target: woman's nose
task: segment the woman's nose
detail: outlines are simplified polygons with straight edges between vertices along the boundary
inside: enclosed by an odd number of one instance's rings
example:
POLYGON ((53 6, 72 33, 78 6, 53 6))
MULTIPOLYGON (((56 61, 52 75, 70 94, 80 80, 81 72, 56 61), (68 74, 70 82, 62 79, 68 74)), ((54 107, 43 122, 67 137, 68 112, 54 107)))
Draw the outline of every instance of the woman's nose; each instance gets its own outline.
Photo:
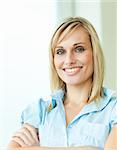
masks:
POLYGON ((70 65, 75 63, 75 58, 73 54, 71 53, 67 53, 65 59, 65 63, 66 65, 70 65))

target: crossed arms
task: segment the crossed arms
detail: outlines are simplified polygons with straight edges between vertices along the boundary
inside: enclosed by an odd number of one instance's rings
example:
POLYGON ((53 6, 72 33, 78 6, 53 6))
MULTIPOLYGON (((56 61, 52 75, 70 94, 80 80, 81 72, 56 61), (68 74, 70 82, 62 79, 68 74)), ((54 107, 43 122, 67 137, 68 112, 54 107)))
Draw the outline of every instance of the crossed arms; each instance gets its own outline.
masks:
MULTIPOLYGON (((7 150, 99 150, 99 149, 92 147, 79 147, 63 148, 56 148, 40 147, 39 144, 39 139, 37 134, 37 130, 35 128, 28 124, 24 124, 24 126, 17 132, 16 132, 12 138, 12 139, 9 144, 7 150)), ((112 130, 107 140, 104 150, 117 150, 117 125, 115 125, 112 129, 112 130)))

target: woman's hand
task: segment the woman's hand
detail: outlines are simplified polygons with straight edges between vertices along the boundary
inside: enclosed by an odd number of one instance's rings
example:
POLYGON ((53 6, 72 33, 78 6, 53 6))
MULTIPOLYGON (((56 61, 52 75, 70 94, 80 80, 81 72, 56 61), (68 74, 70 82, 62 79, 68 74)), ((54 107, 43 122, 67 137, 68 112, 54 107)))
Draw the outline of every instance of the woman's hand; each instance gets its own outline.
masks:
POLYGON ((28 147, 35 146, 39 146, 39 139, 38 130, 32 126, 28 124, 24 124, 21 129, 20 129, 13 135, 12 140, 13 141, 20 145, 22 147, 28 147))

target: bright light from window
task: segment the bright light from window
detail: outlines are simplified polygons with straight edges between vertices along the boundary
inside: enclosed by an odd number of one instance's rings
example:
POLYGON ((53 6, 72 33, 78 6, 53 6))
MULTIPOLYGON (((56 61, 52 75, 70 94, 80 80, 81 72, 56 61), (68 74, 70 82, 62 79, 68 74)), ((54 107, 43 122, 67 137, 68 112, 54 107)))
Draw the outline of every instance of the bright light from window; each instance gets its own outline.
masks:
POLYGON ((48 58, 48 50, 51 33, 53 29, 55 22, 56 13, 55 8, 56 10, 56 5, 54 1, 47 0, 42 2, 38 0, 19 0, 21 1, 13 0, 5 0, 0 2, 0 18, 1 22, 0 26, 1 30, 0 38, 0 42, 2 42, 2 46, 0 46, 1 50, 1 54, 0 58, 1 62, 0 68, 1 72, 0 77, 2 81, 0 87, 2 94, 0 97, 1 102, 0 109, 0 140, 0 149, 4 149, 14 131, 19 127, 19 121, 20 113, 25 106, 29 103, 37 99, 41 96, 47 95, 49 92, 49 86, 48 63, 49 65, 48 58))

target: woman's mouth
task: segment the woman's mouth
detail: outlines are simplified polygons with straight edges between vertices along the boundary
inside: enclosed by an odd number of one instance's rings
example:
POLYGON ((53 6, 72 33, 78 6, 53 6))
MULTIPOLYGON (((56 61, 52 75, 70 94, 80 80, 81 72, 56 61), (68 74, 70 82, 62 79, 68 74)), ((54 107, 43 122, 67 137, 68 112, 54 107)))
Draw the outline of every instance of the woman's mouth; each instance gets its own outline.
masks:
POLYGON ((79 72, 83 67, 84 66, 77 66, 79 67, 66 68, 63 69, 65 72, 66 73, 69 75, 73 75, 79 72))

